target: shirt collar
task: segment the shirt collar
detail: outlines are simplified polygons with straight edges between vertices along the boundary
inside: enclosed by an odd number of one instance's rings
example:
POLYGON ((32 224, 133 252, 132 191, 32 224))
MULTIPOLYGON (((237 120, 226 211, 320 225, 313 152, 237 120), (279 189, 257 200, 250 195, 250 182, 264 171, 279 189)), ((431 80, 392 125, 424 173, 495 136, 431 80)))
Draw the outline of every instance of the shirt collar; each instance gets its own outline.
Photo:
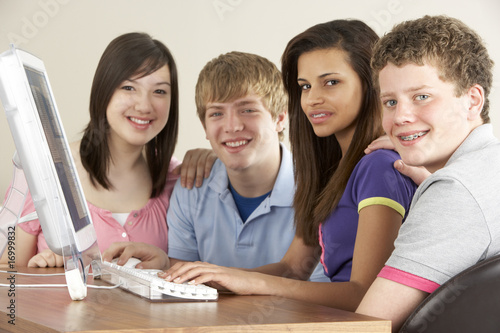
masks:
POLYGON ((464 141, 457 149, 450 158, 446 164, 447 165, 451 163, 459 158, 464 155, 470 152, 480 150, 484 147, 489 145, 493 143, 498 143, 498 139, 493 135, 493 129, 492 124, 488 123, 479 126, 472 131, 467 137, 464 141))
MULTIPOLYGON (((272 191, 270 197, 270 206, 292 206, 295 189, 292 155, 282 142, 280 143, 281 151, 281 159, 280 168, 272 191)), ((208 186, 220 194, 230 190, 228 188, 229 184, 227 172, 225 166, 220 160, 216 160, 212 169, 211 176, 209 180, 208 186)))

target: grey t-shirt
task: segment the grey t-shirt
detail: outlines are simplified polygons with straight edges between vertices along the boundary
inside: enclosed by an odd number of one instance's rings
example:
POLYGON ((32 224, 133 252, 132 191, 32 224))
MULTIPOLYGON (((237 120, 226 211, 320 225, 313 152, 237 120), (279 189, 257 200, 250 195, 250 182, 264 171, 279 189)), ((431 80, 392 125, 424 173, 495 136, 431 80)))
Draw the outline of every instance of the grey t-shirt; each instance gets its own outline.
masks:
POLYGON ((485 124, 475 129, 455 152, 445 166, 433 174, 420 185, 414 196, 408 217, 402 226, 395 244, 395 250, 385 265, 426 279, 441 285, 456 274, 482 260, 500 252, 500 142, 493 136, 491 124, 485 124))

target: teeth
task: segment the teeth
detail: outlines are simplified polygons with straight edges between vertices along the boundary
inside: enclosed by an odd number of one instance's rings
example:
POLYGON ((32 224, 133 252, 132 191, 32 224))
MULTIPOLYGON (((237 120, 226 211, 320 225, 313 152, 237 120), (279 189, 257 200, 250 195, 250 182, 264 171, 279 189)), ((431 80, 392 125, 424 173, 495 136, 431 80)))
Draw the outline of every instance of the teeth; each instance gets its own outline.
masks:
POLYGON ((243 141, 230 142, 226 142, 225 144, 230 147, 238 147, 246 144, 249 142, 246 140, 241 140, 243 141))
POLYGON ((130 120, 138 124, 143 125, 149 124, 152 121, 148 120, 141 120, 133 117, 129 117, 130 120))
POLYGON ((318 114, 314 114, 313 113, 312 118, 316 118, 326 116, 326 113, 320 113, 318 114))
POLYGON ((404 141, 411 141, 416 139, 426 134, 428 132, 421 132, 408 136, 401 136, 401 139, 404 141))

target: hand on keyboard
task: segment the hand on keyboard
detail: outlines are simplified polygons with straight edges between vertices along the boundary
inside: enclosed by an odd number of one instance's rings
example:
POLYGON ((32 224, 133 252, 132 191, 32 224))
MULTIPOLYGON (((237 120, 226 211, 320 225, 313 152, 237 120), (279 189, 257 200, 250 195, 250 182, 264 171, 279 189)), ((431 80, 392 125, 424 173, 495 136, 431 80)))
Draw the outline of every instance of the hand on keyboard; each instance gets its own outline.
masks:
POLYGON ((243 295, 249 295, 258 293, 256 286, 268 275, 235 268, 230 268, 202 262, 178 262, 165 272, 159 273, 159 277, 163 278, 167 281, 178 283, 198 283, 205 284, 220 290, 228 290, 243 295))
POLYGON ((107 262, 102 262, 101 269, 102 273, 101 278, 104 280, 113 284, 119 284, 122 289, 125 289, 148 299, 156 301, 184 301, 188 300, 199 301, 214 301, 218 299, 218 294, 216 289, 203 285, 187 284, 189 283, 181 284, 166 281, 158 276, 161 270, 151 269, 138 269, 121 266, 107 262))
POLYGON ((118 264, 123 265, 132 257, 139 258, 141 261, 137 268, 152 269, 165 269, 170 266, 169 259, 166 253, 161 249, 151 244, 136 242, 115 242, 102 254, 103 261, 111 262, 114 258, 118 259, 118 264))

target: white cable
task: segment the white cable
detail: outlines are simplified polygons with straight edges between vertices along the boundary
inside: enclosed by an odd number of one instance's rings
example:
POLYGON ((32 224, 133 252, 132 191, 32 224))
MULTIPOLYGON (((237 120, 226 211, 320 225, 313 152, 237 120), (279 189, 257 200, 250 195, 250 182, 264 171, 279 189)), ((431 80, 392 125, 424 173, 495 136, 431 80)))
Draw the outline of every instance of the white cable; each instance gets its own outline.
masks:
POLYGON ((32 273, 26 273, 16 272, 10 271, 0 270, 0 273, 13 274, 17 275, 30 276, 63 276, 66 274, 62 273, 42 274, 32 273))
MULTIPOLYGON (((24 288, 22 287, 28 288, 49 287, 67 287, 67 285, 65 284, 35 284, 31 285, 27 284, 15 284, 16 289, 18 287, 24 288)), ((122 284, 117 284, 119 285, 108 286, 88 285, 87 286, 87 287, 97 289, 114 289, 120 286, 122 284)), ((0 287, 11 287, 11 285, 7 284, 0 284, 0 287)))
MULTIPOLYGON (((17 288, 18 287, 28 287, 26 288, 35 287, 67 287, 67 285, 65 284, 37 284, 33 285, 23 284, 20 285, 18 284, 13 285, 17 288)), ((11 285, 5 284, 0 284, 0 287, 11 287, 11 285)))
MULTIPOLYGON (((0 270, 0 273, 13 274, 17 275, 30 276, 63 276, 66 274, 62 273, 44 274, 28 273, 14 272, 2 270, 0 270)), ((67 287, 67 284, 37 284, 31 285, 15 284, 15 287, 25 287, 29 288, 46 287, 67 287)), ((112 286, 87 285, 87 287, 97 289, 114 289, 120 286, 121 286, 122 282, 120 284, 112 286)), ((11 285, 7 284, 0 284, 0 287, 11 287, 11 285)))

